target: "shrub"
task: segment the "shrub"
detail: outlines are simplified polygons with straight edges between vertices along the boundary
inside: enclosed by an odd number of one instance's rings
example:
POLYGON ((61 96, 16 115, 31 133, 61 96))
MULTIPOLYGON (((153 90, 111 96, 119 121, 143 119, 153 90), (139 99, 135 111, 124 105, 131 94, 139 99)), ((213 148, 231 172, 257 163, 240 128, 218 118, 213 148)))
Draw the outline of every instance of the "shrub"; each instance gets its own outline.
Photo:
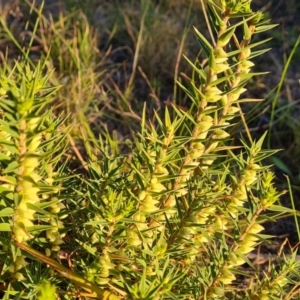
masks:
POLYGON ((271 262, 262 277, 258 267, 250 261, 249 254, 255 254, 256 246, 271 237, 263 233, 265 223, 293 211, 281 206, 277 201, 282 193, 277 191, 273 182, 274 177, 269 166, 263 166, 263 160, 275 152, 261 149, 265 134, 257 141, 252 141, 251 136, 241 139, 242 146, 231 146, 229 129, 238 118, 243 118, 240 104, 251 100, 242 97, 247 83, 256 73, 251 72, 253 58, 267 51, 261 48, 267 41, 252 42, 253 36, 274 27, 266 22, 261 13, 253 12, 250 7, 251 1, 207 1, 207 11, 212 27, 210 39, 194 29, 202 51, 202 62, 187 60, 195 72, 186 86, 179 84, 191 100, 187 111, 174 106, 165 109, 163 115, 155 114, 155 123, 147 122, 146 109, 142 114, 141 128, 133 141, 127 143, 131 151, 125 154, 119 150, 118 141, 103 131, 98 145, 86 139, 86 173, 78 174, 73 172, 66 157, 69 127, 65 125, 66 119, 53 113, 50 107, 52 96, 59 89, 48 84, 51 73, 45 75, 45 63, 40 63, 33 68, 27 62, 16 62, 14 68, 1 76, 1 118, 0 122, 1 176, 0 226, 1 238, 1 278, 5 299, 73 299, 77 298, 122 299, 295 299, 299 292, 299 263, 296 259, 296 249, 288 256, 282 256, 277 266, 271 262), (246 264, 250 267, 248 272, 240 267, 246 264), (240 288, 242 282, 246 287, 240 288))

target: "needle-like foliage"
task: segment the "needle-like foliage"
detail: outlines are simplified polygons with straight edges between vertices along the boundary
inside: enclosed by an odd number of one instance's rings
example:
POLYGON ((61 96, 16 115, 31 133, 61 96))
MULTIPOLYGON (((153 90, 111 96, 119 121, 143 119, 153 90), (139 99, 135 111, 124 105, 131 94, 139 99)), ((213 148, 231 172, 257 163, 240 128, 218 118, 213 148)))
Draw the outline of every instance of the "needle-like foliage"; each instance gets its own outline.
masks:
POLYGON ((257 245, 271 237, 263 233, 265 223, 292 211, 281 206, 278 201, 281 194, 274 186, 274 175, 263 160, 275 152, 262 150, 265 135, 253 142, 250 135, 241 139, 241 146, 231 146, 230 127, 243 117, 241 103, 251 100, 243 98, 249 79, 258 74, 252 72, 253 58, 266 52, 262 48, 266 41, 252 42, 254 35, 273 28, 260 12, 253 12, 250 7, 251 0, 207 0, 205 13, 209 16, 210 37, 195 28, 195 35, 202 53, 196 62, 186 58, 193 70, 193 75, 187 84, 178 83, 190 99, 190 107, 186 110, 173 105, 162 114, 155 113, 154 122, 148 122, 145 108, 141 118, 141 127, 134 140, 128 143, 130 149, 124 154, 119 150, 118 141, 103 130, 99 141, 84 140, 86 168, 80 173, 74 173, 66 160, 68 128, 62 116, 55 116, 50 108, 52 96, 59 89, 48 84, 51 73, 45 75, 46 65, 41 63, 34 67, 18 61, 12 71, 0 75, 0 162, 1 166, 0 209, 0 252, 3 299, 136 299, 294 299, 299 291, 300 264, 297 260, 296 250, 289 256, 282 255, 279 267, 271 262, 262 275, 248 255, 256 253, 257 245), (248 265, 247 273, 242 266, 248 265))

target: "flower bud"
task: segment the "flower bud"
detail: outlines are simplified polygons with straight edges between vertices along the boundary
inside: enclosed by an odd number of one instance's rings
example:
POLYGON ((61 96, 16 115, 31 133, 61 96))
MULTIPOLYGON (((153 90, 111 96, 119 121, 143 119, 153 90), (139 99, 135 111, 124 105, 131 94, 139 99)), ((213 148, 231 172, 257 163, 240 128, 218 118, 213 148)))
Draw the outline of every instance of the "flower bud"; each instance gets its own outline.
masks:
POLYGON ((222 95, 222 91, 221 90, 214 86, 215 87, 209 87, 204 96, 205 96, 207 102, 216 102, 222 98, 221 93, 222 95))
POLYGON ((257 178, 256 174, 257 175, 255 170, 251 170, 247 169, 245 170, 244 171, 243 178, 245 182, 246 187, 247 186, 251 186, 256 180, 257 178))
POLYGON ((224 293, 224 289, 218 288, 220 287, 212 286, 209 290, 209 297, 216 298, 223 297, 224 293))
POLYGON ((61 248, 57 245, 53 245, 51 248, 51 251, 56 252, 58 252, 60 249, 61 248))
POLYGON ((50 257, 52 253, 51 249, 47 248, 45 250, 45 255, 48 257, 50 257))
POLYGON ((41 135, 37 135, 35 136, 34 136, 30 142, 31 143, 27 146, 27 150, 30 152, 35 152, 39 146, 41 142, 41 135))
POLYGON ((168 168, 166 168, 161 165, 157 165, 154 175, 157 176, 165 176, 169 174, 168 170, 166 169, 168 168))
POLYGON ((220 270, 221 277, 218 278, 218 281, 221 282, 226 285, 229 284, 231 284, 236 278, 234 274, 227 269, 225 268, 220 270))
POLYGON ((147 195, 146 191, 141 191, 138 197, 139 200, 141 201, 145 199, 147 195))
POLYGON ((165 187, 163 184, 156 182, 158 183, 151 183, 151 191, 157 193, 159 193, 167 189, 165 187))
MULTIPOLYGON (((229 64, 225 63, 218 63, 213 69, 214 73, 217 74, 221 73, 229 69, 230 68, 229 64)), ((214 101, 209 101, 212 102, 216 102, 214 101)))
POLYGON ((223 63, 227 61, 228 59, 228 54, 224 51, 225 50, 221 47, 214 49, 214 52, 215 60, 217 64, 219 63, 223 63))
POLYGON ((26 266, 27 264, 27 263, 23 257, 24 256, 17 256, 15 261, 14 263, 15 267, 15 271, 17 271, 26 266))
POLYGON ((251 227, 249 231, 248 232, 248 233, 255 234, 259 233, 264 230, 264 227, 257 223, 254 223, 251 227))
POLYGON ((251 50, 250 48, 247 48, 243 49, 240 56, 240 60, 247 59, 251 54, 251 50))
POLYGON ((13 275, 14 279, 16 279, 18 281, 24 281, 25 279, 25 278, 22 273, 18 272, 13 275))
POLYGON ((214 138, 219 139, 224 139, 230 136, 230 134, 225 131, 220 129, 216 129, 214 132, 216 137, 214 138))

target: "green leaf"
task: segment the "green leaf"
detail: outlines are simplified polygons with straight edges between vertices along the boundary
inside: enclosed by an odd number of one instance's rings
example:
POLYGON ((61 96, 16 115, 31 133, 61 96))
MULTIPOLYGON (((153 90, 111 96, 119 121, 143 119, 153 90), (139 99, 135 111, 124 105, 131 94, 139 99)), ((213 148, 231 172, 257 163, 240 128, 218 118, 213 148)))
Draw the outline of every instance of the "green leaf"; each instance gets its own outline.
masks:
POLYGON ((199 74, 202 80, 203 79, 205 81, 207 77, 204 71, 205 70, 202 70, 201 66, 198 67, 184 55, 183 56, 185 59, 197 74, 199 74))
POLYGON ((253 72, 251 73, 241 74, 240 77, 241 80, 248 80, 253 77, 255 76, 259 76, 264 75, 270 73, 268 72, 253 72))
POLYGON ((27 203, 27 207, 37 212, 38 212, 43 215, 53 215, 49 212, 44 210, 38 206, 40 204, 35 205, 31 203, 27 203))
MULTIPOLYGON (((245 17, 249 16, 249 13, 241 13, 243 12, 237 13, 238 12, 230 14, 230 18, 238 18, 245 17)), ((252 17, 248 19, 254 18, 252 17)))
POLYGON ((252 60, 252 58, 259 56, 260 56, 265 53, 271 50, 273 48, 267 48, 265 49, 259 50, 251 52, 251 54, 248 59, 251 60, 252 60))
POLYGON ((3 130, 7 133, 13 137, 18 138, 19 138, 19 134, 17 130, 12 129, 12 128, 11 124, 8 123, 2 120, 0 120, 0 125, 4 126, 3 127, 1 130, 1 131, 3 130))
MULTIPOLYGON (((236 55, 240 53, 246 49, 251 49, 257 47, 257 46, 265 44, 273 38, 269 38, 264 40, 248 45, 247 47, 238 49, 239 50, 230 51, 232 52, 227 53, 228 55, 228 57, 236 55)), ((263 51, 265 50, 261 50, 259 51, 263 51)))
POLYGON ((8 217, 13 215, 14 213, 14 212, 13 208, 7 207, 9 208, 5 208, 0 211, 0 217, 8 217))
POLYGON ((209 56, 209 58, 208 62, 209 68, 215 70, 216 66, 216 62, 214 53, 212 52, 214 51, 212 51, 209 56))
POLYGON ((9 161, 11 158, 9 156, 5 155, 2 153, 0 153, 0 161, 4 162, 5 161, 9 161))
POLYGON ((13 142, 10 142, 4 139, 0 139, 0 145, 2 145, 9 151, 14 154, 18 154, 18 152, 19 152, 17 148, 13 142))
POLYGON ((272 206, 268 208, 268 210, 281 212, 288 213, 292 213, 293 215, 294 211, 295 210, 279 205, 272 205, 272 206))
POLYGON ((222 47, 226 46, 230 41, 230 40, 232 37, 235 31, 235 27, 231 28, 228 28, 218 39, 218 44, 222 47))
POLYGON ((255 32, 253 34, 261 33, 262 32, 267 31, 274 28, 278 26, 280 24, 272 24, 270 25, 264 25, 255 27, 255 32))
MULTIPOLYGON (((177 82, 177 83, 186 94, 192 101, 195 104, 199 103, 198 102, 195 95, 191 93, 192 92, 188 89, 178 81, 177 82)), ((197 91, 200 96, 203 95, 199 90, 197 91)), ((194 85, 190 83, 192 86, 194 85)), ((195 90, 195 85, 194 88, 195 90)))
POLYGON ((213 50, 211 45, 209 41, 194 27, 194 30, 197 36, 200 43, 201 47, 208 58, 210 55, 210 54, 212 51, 213 50))
POLYGON ((251 33, 248 25, 247 22, 245 22, 243 23, 244 39, 246 40, 250 40, 251 38, 251 33))
POLYGON ((9 164, 5 169, 3 172, 5 174, 13 172, 18 169, 19 165, 20 164, 16 161, 14 161, 10 163, 9 164))
POLYGON ((11 225, 8 223, 0 223, 0 233, 1 231, 4 232, 11 232, 11 225))
POLYGON ((208 10, 208 14, 212 24, 213 24, 213 26, 217 32, 221 29, 220 28, 224 26, 224 22, 221 17, 219 13, 218 13, 213 5, 209 5, 207 6, 208 10))
POLYGON ((11 103, 15 103, 14 102, 10 100, 6 100, 2 99, 0 102, 0 106, 3 110, 4 111, 7 113, 13 114, 15 113, 14 109, 11 108, 11 103))
POLYGON ((26 230, 29 232, 39 232, 47 230, 53 229, 53 226, 49 225, 36 225, 32 226, 26 227, 26 230))

